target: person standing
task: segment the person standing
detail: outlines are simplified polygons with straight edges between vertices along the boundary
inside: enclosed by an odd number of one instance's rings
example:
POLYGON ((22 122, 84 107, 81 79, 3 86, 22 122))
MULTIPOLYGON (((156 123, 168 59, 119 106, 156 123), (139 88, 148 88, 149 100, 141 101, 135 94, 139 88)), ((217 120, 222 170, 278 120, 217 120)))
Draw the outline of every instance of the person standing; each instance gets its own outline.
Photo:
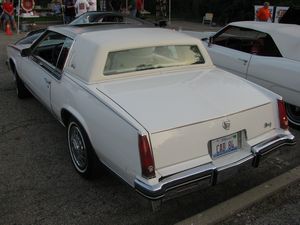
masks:
POLYGON ((65 15, 64 20, 65 18, 65 24, 67 24, 71 22, 75 19, 75 8, 74 1, 72 0, 65 0, 64 5, 65 3, 65 15))
POLYGON ((55 16, 56 15, 60 15, 61 13, 61 6, 60 2, 56 1, 55 0, 52 10, 55 16))
POLYGON ((77 0, 74 6, 75 6, 76 17, 80 16, 82 14, 87 12, 89 8, 89 2, 88 4, 87 0, 77 0))
POLYGON ((136 0, 136 7, 137 11, 136 16, 137 17, 141 18, 142 16, 142 14, 141 14, 144 9, 144 7, 143 9, 144 4, 143 0, 136 0))
POLYGON ((2 14, 3 20, 3 28, 5 32, 6 27, 6 23, 9 21, 11 25, 12 29, 16 29, 16 24, 14 18, 14 7, 12 2, 10 1, 12 0, 7 0, 3 2, 3 16, 2 14))
POLYGON ((136 5, 136 0, 130 0, 129 3, 128 10, 129 8, 130 16, 135 17, 136 17, 137 12, 136 5))
POLYGON ((265 2, 263 7, 261 7, 258 11, 256 15, 257 20, 260 21, 267 22, 269 20, 271 21, 272 20, 272 16, 269 8, 269 2, 265 2))

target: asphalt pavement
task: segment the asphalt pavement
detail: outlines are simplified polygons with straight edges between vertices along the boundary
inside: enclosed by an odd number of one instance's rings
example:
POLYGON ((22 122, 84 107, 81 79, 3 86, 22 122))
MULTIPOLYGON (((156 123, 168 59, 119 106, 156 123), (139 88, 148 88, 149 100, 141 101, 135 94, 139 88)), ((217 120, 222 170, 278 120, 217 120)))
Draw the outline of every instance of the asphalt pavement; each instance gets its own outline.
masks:
MULTIPOLYGON (((153 213, 150 209, 148 203, 131 188, 114 175, 104 168, 99 169, 98 176, 92 180, 85 180, 76 173, 72 166, 67 148, 65 130, 39 102, 33 98, 19 100, 16 96, 14 83, 12 77, 5 64, 6 56, 6 45, 20 38, 15 34, 9 37, 0 31, 0 225, 41 224, 86 224, 113 224, 140 225, 144 224, 163 225, 174 224, 209 209, 250 189, 292 169, 300 165, 300 130, 291 130, 296 137, 297 145, 291 147, 281 148, 281 151, 270 156, 261 167, 242 171, 238 175, 219 185, 164 202, 160 211, 153 213)), ((299 224, 299 209, 300 183, 297 182, 267 199, 231 216, 219 224, 299 224)))

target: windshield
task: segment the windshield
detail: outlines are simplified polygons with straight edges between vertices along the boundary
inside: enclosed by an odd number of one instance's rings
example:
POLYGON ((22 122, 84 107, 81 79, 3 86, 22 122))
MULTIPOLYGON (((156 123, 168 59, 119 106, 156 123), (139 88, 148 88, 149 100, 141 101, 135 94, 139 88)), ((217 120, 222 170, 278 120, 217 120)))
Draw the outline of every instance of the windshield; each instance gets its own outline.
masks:
POLYGON ((141 48, 133 49, 111 52, 108 55, 106 63, 104 70, 104 75, 112 75, 117 74, 137 71, 171 67, 179 66, 183 66, 197 64, 204 64, 204 59, 196 45, 169 45, 167 46, 161 46, 141 48))
POLYGON ((43 29, 42 31, 35 33, 31 35, 27 36, 20 40, 15 43, 16 44, 31 44, 37 39, 41 36, 44 31, 43 29))
POLYGON ((75 25, 90 24, 109 23, 124 23, 128 24, 145 25, 152 25, 153 27, 153 24, 144 20, 142 20, 138 18, 134 18, 117 13, 111 12, 88 12, 84 14, 83 14, 71 22, 70 25, 75 25))
POLYGON ((99 23, 119 22, 123 22, 123 17, 122 15, 112 14, 108 14, 96 12, 94 13, 86 13, 80 16, 70 23, 72 25, 80 24, 99 23))

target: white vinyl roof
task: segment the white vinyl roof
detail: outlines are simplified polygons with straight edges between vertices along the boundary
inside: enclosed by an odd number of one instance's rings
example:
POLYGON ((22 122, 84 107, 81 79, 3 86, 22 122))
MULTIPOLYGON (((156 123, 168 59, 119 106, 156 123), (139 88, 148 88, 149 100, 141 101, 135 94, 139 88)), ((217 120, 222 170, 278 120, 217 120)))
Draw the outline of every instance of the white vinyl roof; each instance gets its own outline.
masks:
POLYGON ((263 22, 245 21, 241 21, 243 22, 234 22, 229 24, 229 25, 247 28, 263 32, 268 34, 272 37, 283 57, 298 61, 300 61, 300 27, 299 25, 289 24, 269 23, 263 22))
MULTIPOLYGON (((65 69, 86 83, 96 83, 104 79, 113 79, 108 76, 104 76, 103 72, 105 65, 107 56, 109 52, 145 47, 172 45, 197 45, 205 60, 205 64, 201 66, 211 66, 212 63, 208 54, 201 41, 198 39, 179 32, 167 29, 157 28, 123 28, 121 29, 101 30, 82 33, 77 35, 73 46, 71 50, 69 60, 65 69)), ((120 75, 113 75, 114 78, 127 76, 125 73, 120 75)))

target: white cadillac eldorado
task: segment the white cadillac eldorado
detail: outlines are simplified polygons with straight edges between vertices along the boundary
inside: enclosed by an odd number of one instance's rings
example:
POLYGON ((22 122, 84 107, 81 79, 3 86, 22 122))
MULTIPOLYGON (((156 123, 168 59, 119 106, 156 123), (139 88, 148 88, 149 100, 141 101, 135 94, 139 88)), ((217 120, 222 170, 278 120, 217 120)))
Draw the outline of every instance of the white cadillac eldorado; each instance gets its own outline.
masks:
POLYGON ((281 146, 294 144, 294 136, 289 132, 285 108, 281 97, 257 85, 215 67, 201 41, 197 39, 178 32, 164 29, 136 27, 129 25, 110 25, 84 26, 65 26, 51 27, 36 41, 31 46, 21 45, 8 45, 8 63, 15 78, 18 98, 23 98, 31 94, 35 95, 67 129, 67 137, 70 156, 77 172, 86 177, 91 176, 93 159, 96 156, 104 164, 141 194, 151 200, 160 200, 167 195, 177 193, 180 189, 197 184, 203 186, 216 184, 246 165, 258 166, 262 157, 281 146))
POLYGON ((219 67, 247 79, 260 85, 282 96, 286 104, 287 115, 290 122, 295 126, 300 128, 300 26, 292 24, 277 24, 261 22, 244 21, 242 22, 236 22, 229 24, 211 37, 209 42, 207 40, 206 46, 214 64, 219 67))

